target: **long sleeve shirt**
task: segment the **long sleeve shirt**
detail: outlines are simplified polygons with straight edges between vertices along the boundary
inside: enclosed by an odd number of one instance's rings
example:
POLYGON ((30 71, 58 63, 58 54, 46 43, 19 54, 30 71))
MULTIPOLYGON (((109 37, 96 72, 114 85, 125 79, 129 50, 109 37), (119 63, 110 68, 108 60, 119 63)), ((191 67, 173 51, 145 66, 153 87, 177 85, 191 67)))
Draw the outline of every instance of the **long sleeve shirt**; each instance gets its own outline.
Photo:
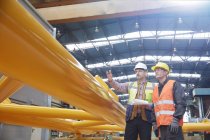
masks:
POLYGON ((117 91, 123 93, 128 93, 128 87, 129 83, 128 82, 126 83, 120 83, 116 81, 112 80, 113 81, 109 82, 110 86, 113 88, 117 91))

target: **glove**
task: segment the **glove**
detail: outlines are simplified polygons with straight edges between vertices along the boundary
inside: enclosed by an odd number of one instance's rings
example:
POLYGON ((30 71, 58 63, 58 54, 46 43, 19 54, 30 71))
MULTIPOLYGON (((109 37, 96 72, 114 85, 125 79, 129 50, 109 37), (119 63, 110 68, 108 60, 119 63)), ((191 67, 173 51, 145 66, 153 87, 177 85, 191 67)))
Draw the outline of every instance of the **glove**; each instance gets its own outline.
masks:
POLYGON ((179 129, 179 119, 178 119, 174 117, 172 122, 169 127, 169 131, 174 134, 177 134, 179 129))
POLYGON ((156 137, 158 137, 159 134, 158 129, 156 122, 154 122, 152 123, 153 129, 153 131, 156 137))

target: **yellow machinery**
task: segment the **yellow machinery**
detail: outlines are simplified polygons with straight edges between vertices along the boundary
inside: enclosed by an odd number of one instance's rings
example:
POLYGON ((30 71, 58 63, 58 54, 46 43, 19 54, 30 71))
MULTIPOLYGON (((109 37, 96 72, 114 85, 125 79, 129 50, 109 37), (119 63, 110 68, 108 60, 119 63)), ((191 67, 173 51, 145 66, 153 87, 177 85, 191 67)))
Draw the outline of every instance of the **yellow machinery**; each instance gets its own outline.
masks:
POLYGON ((5 75, 1 80, 1 85, 0 90, 3 91, 0 96, 1 101, 8 97, 17 90, 25 83, 39 90, 86 111, 86 112, 79 111, 77 112, 70 110, 62 114, 56 109, 36 107, 11 105, 6 106, 4 105, 1 106, 2 111, 0 121, 7 123, 23 125, 36 126, 51 128, 59 121, 63 124, 56 128, 65 131, 73 130, 77 131, 76 127, 104 124, 114 124, 123 129, 125 124, 124 118, 125 114, 125 109, 116 99, 116 94, 113 99, 113 93, 111 93, 106 89, 72 56, 47 32, 43 26, 38 23, 22 6, 18 1, 9 0, 7 1, 0 1, 0 34, 1 48, 0 71, 5 75), (64 119, 73 117, 74 120, 77 113, 79 119, 89 119, 94 121, 88 122, 89 121, 79 122, 70 122, 64 119), (13 117, 6 115, 10 112, 4 112, 5 110, 10 111, 15 115, 13 117), (51 124, 47 125, 49 119, 51 124), (72 124, 72 128, 67 126, 72 124), (44 109, 46 113, 42 113, 44 109), (60 114, 60 117, 55 115, 60 114), (66 114, 68 117, 64 117, 66 114), (22 118, 19 117, 21 114, 22 118))

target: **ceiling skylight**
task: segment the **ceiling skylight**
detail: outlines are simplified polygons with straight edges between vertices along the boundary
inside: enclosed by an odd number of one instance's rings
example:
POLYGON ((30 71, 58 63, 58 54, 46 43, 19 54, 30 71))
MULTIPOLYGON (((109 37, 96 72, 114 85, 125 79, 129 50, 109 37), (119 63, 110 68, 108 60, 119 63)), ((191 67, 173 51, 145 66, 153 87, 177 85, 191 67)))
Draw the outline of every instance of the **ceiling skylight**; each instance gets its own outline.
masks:
MULTIPOLYGON (((171 73, 170 72, 169 77, 173 77, 188 78, 199 78, 202 76, 199 74, 195 74, 181 73, 171 73)), ((115 77, 112 79, 117 80, 122 80, 136 78, 136 75, 134 74, 130 75, 124 76, 115 77)), ((155 76, 154 72, 148 72, 148 76, 150 77, 154 77, 155 76)), ((106 82, 109 80, 107 78, 102 80, 104 80, 106 82)))
POLYGON ((144 61, 150 61, 157 62, 157 60, 159 61, 170 62, 168 61, 175 62, 182 62, 186 61, 190 62, 205 61, 210 61, 210 57, 194 57, 178 56, 172 56, 174 57, 168 56, 153 56, 145 55, 147 56, 142 56, 136 57, 125 59, 116 60, 102 63, 98 63, 86 65, 87 68, 90 69, 96 68, 107 67, 116 66, 124 64, 131 64, 131 62, 134 63, 144 61))
POLYGON ((191 39, 193 34, 193 39, 209 39, 210 37, 210 32, 206 32, 204 33, 200 32, 188 31, 150 31, 142 31, 139 33, 140 32, 136 32, 128 33, 124 35, 120 35, 112 36, 105 38, 101 38, 93 40, 89 40, 89 41, 83 43, 71 44, 67 44, 66 46, 69 51, 74 51, 88 49, 96 47, 100 47, 109 45, 109 43, 114 44, 121 43, 127 41, 127 42, 140 39, 157 39, 155 38, 162 39, 173 39, 174 37, 177 39, 191 39))

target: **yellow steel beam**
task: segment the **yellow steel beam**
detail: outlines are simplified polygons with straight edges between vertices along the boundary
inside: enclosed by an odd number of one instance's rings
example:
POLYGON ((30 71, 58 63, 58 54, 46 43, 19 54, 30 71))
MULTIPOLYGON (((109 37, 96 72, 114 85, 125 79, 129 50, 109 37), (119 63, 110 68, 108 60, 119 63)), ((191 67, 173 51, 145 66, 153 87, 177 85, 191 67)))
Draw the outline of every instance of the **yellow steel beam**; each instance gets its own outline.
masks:
POLYGON ((64 118, 80 120, 102 120, 104 119, 91 115, 91 114, 86 112, 82 110, 70 109, 56 108, 44 107, 34 106, 24 105, 6 104, 0 104, 0 114, 8 114, 19 115, 39 117, 52 118, 64 118))
POLYGON ((23 85, 22 83, 9 77, 3 75, 0 79, 0 103, 10 96, 22 87, 23 85))
POLYGON ((79 127, 87 127, 99 125, 103 125, 109 123, 106 121, 95 121, 91 120, 93 121, 80 121, 72 122, 74 127, 78 128, 79 127))
POLYGON ((0 117, 0 122, 10 124, 18 125, 31 126, 43 128, 46 128, 54 130, 58 130, 68 132, 74 132, 74 129, 72 125, 72 122, 70 122, 66 120, 62 119, 50 118, 46 118, 32 117, 16 115, 6 114, 1 114, 0 117))
POLYGON ((203 132, 207 131, 210 132, 210 122, 202 122, 200 123, 184 123, 183 127, 183 131, 186 132, 203 132))
POLYGON ((99 126, 95 126, 85 127, 81 128, 81 130, 92 130, 96 131, 103 130, 107 131, 108 130, 113 132, 120 131, 124 131, 124 129, 116 125, 97 125, 99 126))
POLYGON ((11 77, 36 88, 57 98, 82 109, 90 113, 103 118, 108 121, 114 123, 123 128, 125 125, 125 108, 114 100, 106 96, 106 91, 84 67, 60 44, 25 10, 17 1, 11 0, 0 1, 0 43, 1 41, 0 54, 1 57, 0 62, 0 71, 11 77), (17 10, 19 14, 17 15, 17 10))
MULTIPOLYGON (((94 136, 96 137, 77 137, 76 140, 105 140, 105 137, 100 137, 94 136)), ((111 139, 114 140, 124 140, 124 137, 114 136, 113 135, 111 139)), ((64 138, 66 137, 62 138, 63 137, 59 138, 55 138, 54 140, 75 140, 75 138, 64 138)))
MULTIPOLYGON (((102 137, 81 137, 76 140, 103 140, 106 138, 102 137)), ((124 140, 124 137, 112 136, 112 140, 124 140)), ((71 139, 65 138, 61 139, 63 138, 59 139, 60 138, 54 140, 71 140, 71 139)), ((73 140, 74 139, 72 139, 72 140, 73 140)))
POLYGON ((8 98, 6 99, 2 102, 0 104, 11 104, 11 100, 8 98))
POLYGON ((113 98, 117 101, 119 102, 119 98, 108 86, 101 78, 100 76, 96 75, 95 78, 107 91, 107 94, 113 98))
POLYGON ((30 116, 9 114, 1 114, 0 118, 0 122, 6 123, 9 124, 22 125, 27 126, 31 126, 45 128, 56 130, 72 132, 79 132, 85 127, 99 125, 108 123, 105 121, 76 121, 67 119, 53 118, 44 118, 33 116, 35 117, 30 116))
MULTIPOLYGON (((55 129, 63 131, 75 132, 79 130, 81 130, 81 132, 86 130, 91 131, 109 131, 114 132, 119 131, 123 131, 125 130, 119 127, 120 126, 112 125, 100 125, 107 123, 104 121, 77 121, 79 122, 74 121, 70 122, 70 121, 64 119, 50 118, 44 118, 28 116, 25 115, 7 114, 1 112, 0 118, 0 122, 11 124, 21 125, 30 126, 40 127, 44 128, 55 129), (97 126, 90 126, 92 125, 99 125, 97 126)), ((210 122, 203 122, 199 123, 184 123, 183 127, 183 131, 186 132, 199 132, 210 131, 210 122)))

